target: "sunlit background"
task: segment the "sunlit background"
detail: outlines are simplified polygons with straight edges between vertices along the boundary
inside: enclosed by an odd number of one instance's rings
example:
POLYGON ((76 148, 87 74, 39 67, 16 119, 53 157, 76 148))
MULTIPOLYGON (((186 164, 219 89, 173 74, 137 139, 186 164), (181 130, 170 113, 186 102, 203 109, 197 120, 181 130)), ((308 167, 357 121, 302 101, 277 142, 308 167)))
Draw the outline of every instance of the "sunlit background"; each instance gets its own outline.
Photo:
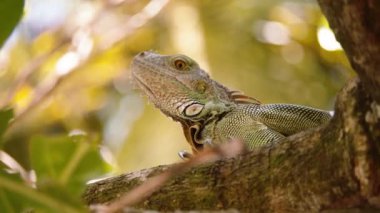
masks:
POLYGON ((135 91, 129 77, 130 72, 128 67, 132 57, 140 51, 153 50, 163 54, 183 53, 193 58, 218 81, 231 88, 239 90, 266 103, 280 102, 301 104, 329 110, 333 109, 335 94, 353 74, 339 44, 315 1, 305 0, 269 0, 265 1, 253 0, 171 0, 96 0, 92 1, 78 0, 52 0, 46 1, 28 0, 23 20, 0 52, 0 105, 13 107, 16 116, 7 131, 6 151, 25 167, 29 167, 29 143, 43 137, 53 137, 57 135, 86 134, 93 143, 97 143, 103 157, 109 164, 107 171, 111 174, 131 171, 180 161, 177 152, 181 150, 190 150, 182 133, 181 127, 152 106, 139 92, 135 91))

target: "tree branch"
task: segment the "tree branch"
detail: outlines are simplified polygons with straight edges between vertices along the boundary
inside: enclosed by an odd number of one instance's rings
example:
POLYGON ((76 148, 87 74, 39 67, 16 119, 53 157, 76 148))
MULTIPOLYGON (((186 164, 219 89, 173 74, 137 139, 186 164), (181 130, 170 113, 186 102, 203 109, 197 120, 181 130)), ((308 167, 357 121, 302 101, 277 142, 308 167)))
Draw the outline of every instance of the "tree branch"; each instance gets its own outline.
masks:
MULTIPOLYGON (((380 67, 380 2, 373 0, 318 0, 321 6, 344 49, 353 67, 361 78, 349 82, 338 96, 334 117, 328 125, 289 137, 284 142, 256 149, 249 153, 235 158, 222 160, 215 163, 197 167, 173 179, 144 201, 135 206, 139 208, 164 210, 221 209, 235 208, 242 211, 248 211, 303 212, 328 210, 369 209, 380 209, 380 104, 380 75, 376 75, 380 67)), ((143 184, 145 179, 165 170, 168 166, 161 166, 105 180, 89 185, 83 197, 88 204, 109 203, 137 185, 143 184)))
MULTIPOLYGON (((358 114, 372 114, 367 117, 378 116, 372 113, 371 102, 358 80, 349 83, 340 96, 337 104, 336 115, 329 125, 317 130, 306 132, 292 136, 286 141, 270 147, 264 147, 233 159, 227 159, 216 163, 195 168, 184 174, 172 180, 143 202, 136 206, 141 208, 165 210, 186 209, 221 209, 236 208, 243 211, 255 209, 259 211, 265 210, 282 211, 319 211, 325 209, 364 207, 375 207, 380 208, 380 168, 379 137, 373 138, 368 129, 379 131, 380 122, 368 124, 364 119, 358 118, 358 114)), ((166 170, 168 166, 161 166, 105 180, 89 185, 84 197, 88 204, 109 202, 138 185, 143 183, 146 178, 166 170)))

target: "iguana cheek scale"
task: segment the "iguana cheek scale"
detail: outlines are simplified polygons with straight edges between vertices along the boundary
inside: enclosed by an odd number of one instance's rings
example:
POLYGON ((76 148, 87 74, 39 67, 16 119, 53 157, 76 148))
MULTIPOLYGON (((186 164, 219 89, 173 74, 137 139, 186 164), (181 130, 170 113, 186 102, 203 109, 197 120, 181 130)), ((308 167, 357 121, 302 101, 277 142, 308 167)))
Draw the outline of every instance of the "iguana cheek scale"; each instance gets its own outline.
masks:
POLYGON ((186 137, 194 152, 201 150, 206 146, 210 146, 235 140, 243 141, 250 149, 270 143, 279 141, 289 135, 327 123, 331 118, 330 114, 326 111, 298 105, 286 104, 262 104, 255 99, 244 95, 237 91, 233 91, 213 80, 199 66, 194 60, 184 55, 162 55, 151 52, 140 52, 133 60, 131 66, 132 78, 140 89, 147 95, 149 100, 166 115, 181 123, 186 137))

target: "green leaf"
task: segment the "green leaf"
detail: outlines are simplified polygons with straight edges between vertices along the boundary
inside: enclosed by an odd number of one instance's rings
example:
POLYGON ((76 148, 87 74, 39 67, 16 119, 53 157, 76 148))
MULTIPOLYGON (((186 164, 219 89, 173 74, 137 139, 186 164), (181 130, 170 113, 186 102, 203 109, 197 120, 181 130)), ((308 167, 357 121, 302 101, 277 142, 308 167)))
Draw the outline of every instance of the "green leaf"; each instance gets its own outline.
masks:
POLYGON ((0 27, 0 47, 2 47, 4 42, 9 36, 19 21, 22 15, 24 5, 24 1, 22 0, 1 0, 0 3, 0 18, 1 22, 0 27))
POLYGON ((80 212, 80 210, 64 203, 59 200, 55 199, 47 194, 42 192, 27 185, 20 179, 19 175, 15 174, 9 174, 0 169, 0 210, 3 212, 53 212, 59 210, 59 212, 80 212))
MULTIPOLYGON (((10 119, 12 119, 14 115, 13 113, 13 109, 0 109, 0 139, 8 126, 10 119)), ((0 140, 0 145, 1 143, 1 138, 0 140)))
POLYGON ((37 186, 43 191, 48 193, 52 196, 74 205, 81 204, 81 197, 87 181, 100 176, 106 172, 107 165, 105 163, 101 158, 96 144, 91 144, 86 136, 76 136, 74 139, 65 135, 61 135, 57 136, 37 136, 32 138, 30 146, 31 166, 36 171, 37 177, 37 186))

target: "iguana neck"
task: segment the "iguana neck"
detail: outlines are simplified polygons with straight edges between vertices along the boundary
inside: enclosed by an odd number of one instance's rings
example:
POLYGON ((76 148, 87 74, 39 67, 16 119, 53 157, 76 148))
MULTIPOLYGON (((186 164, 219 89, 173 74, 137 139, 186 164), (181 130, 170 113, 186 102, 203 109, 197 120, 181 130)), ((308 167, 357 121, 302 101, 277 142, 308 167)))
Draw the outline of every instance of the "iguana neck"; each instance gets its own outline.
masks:
MULTIPOLYGON (((189 120, 180 120, 184 134, 186 138, 186 139, 193 149, 193 153, 195 153, 203 149, 205 145, 209 145, 205 142, 203 136, 202 138, 202 134, 206 128, 208 130, 213 129, 217 122, 224 118, 227 114, 231 112, 232 111, 227 111, 225 112, 221 113, 211 117, 210 118, 203 121, 196 122, 189 120)), ((215 133, 211 130, 212 134, 215 133)))

